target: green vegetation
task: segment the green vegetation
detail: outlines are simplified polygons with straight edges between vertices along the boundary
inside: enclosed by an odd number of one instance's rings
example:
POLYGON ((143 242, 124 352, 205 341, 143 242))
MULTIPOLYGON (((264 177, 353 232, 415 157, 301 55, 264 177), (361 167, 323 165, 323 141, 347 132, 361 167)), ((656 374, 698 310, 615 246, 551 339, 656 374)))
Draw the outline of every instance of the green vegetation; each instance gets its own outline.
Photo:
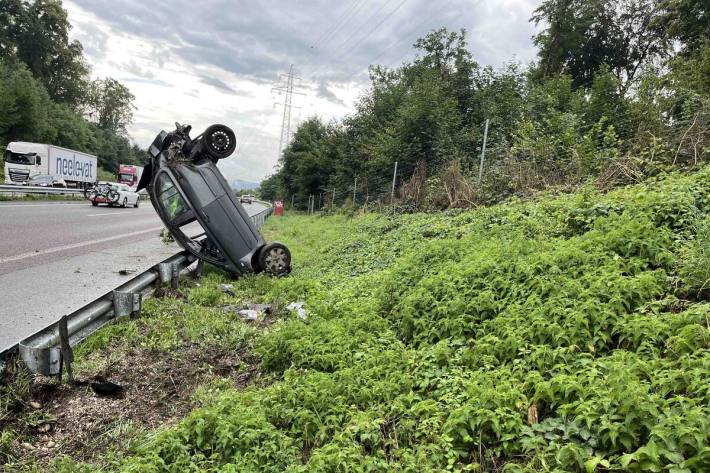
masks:
MULTIPOLYGON (((272 218, 264 229, 269 239, 277 238, 292 247, 296 271, 288 278, 249 277, 233 282, 237 300, 273 303, 279 320, 268 328, 250 329, 245 339, 241 322, 227 323, 220 307, 235 300, 217 288, 226 279, 215 272, 188 293, 188 302, 168 299, 151 301, 143 320, 113 326, 88 341, 81 356, 106 346, 148 344, 157 349, 170 348, 182 336, 206 345, 215 342, 234 347, 252 346, 267 377, 264 383, 241 390, 216 381, 199 392, 200 407, 178 424, 132 445, 125 456, 113 458, 100 468, 112 471, 483 471, 542 472, 643 471, 698 472, 710 470, 710 392, 707 381, 710 364, 710 303, 701 282, 707 269, 707 220, 710 209, 710 168, 689 175, 671 174, 602 195, 590 187, 577 194, 471 210, 429 214, 379 214, 272 218), (282 309, 290 301, 305 300, 309 316, 305 322, 282 309)), ((95 470, 62 457, 53 464, 59 471, 95 470)))
POLYGON ((398 163, 397 197, 401 203, 420 209, 469 207, 473 204, 497 202, 514 195, 524 198, 551 187, 574 188, 592 179, 607 189, 620 184, 639 182, 670 167, 692 167, 709 158, 710 143, 710 23, 705 0, 543 0, 531 19, 542 28, 534 39, 540 59, 528 67, 512 62, 499 69, 477 63, 466 45, 466 31, 435 30, 415 42, 416 58, 392 69, 375 65, 370 68, 371 87, 360 99, 353 114, 340 122, 325 122, 316 116, 300 125, 273 175, 262 183, 261 196, 268 200, 279 198, 305 210, 310 195, 323 196, 322 203, 349 204, 355 193, 356 203, 389 203, 394 164, 398 163), (486 119, 490 124, 482 183, 478 182, 479 161, 486 119))
POLYGON ((126 135, 126 128, 132 121, 133 97, 128 88, 111 78, 90 80, 89 67, 83 56, 81 44, 77 41, 69 42, 68 35, 71 27, 60 0, 0 0, 0 169, 5 147, 9 142, 18 140, 48 143, 97 155, 100 166, 112 173, 117 172, 119 163, 142 163, 144 154, 137 145, 131 143, 126 135))

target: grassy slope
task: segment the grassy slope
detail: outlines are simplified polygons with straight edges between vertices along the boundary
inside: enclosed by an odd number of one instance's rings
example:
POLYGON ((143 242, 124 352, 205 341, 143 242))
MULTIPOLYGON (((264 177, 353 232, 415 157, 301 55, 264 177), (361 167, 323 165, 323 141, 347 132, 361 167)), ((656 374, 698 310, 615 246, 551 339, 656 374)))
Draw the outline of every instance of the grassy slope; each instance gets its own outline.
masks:
MULTIPOLYGON (((152 330, 131 331, 133 322, 112 327, 88 343, 102 346, 120 332, 124 343, 150 343, 166 349, 179 336, 236 346, 249 340, 271 381, 239 392, 220 382, 200 391, 201 407, 177 426, 157 434, 106 468, 130 471, 186 471, 222 468, 226 471, 493 471, 587 471, 623 468, 632 471, 706 471, 710 469, 709 305, 704 284, 708 276, 708 212, 710 208, 710 168, 690 176, 674 176, 601 196, 592 192, 451 214, 338 216, 323 218, 290 217, 270 220, 264 232, 292 246, 296 269, 290 278, 274 280, 259 276, 236 281, 237 298, 283 305, 305 299, 310 314, 307 323, 278 310, 281 320, 266 330, 249 331, 210 308, 230 302, 215 286, 227 279, 215 273, 190 292, 190 304, 167 300, 151 302, 144 321, 152 330)), ((54 466, 73 471, 79 466, 61 459, 54 466)))

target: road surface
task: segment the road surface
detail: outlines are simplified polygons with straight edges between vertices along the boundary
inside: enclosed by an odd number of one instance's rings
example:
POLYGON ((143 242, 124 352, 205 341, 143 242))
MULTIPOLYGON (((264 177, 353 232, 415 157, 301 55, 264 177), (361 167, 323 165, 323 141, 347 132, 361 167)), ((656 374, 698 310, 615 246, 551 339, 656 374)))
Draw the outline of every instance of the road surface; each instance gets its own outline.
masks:
MULTIPOLYGON (((0 203, 0 352, 61 317, 78 309, 180 250, 176 244, 164 245, 159 238, 163 225, 150 203, 143 202, 139 208, 123 208, 93 207, 89 203, 49 202, 23 202, 0 203)), ((260 204, 244 205, 250 216, 264 208, 260 204)))

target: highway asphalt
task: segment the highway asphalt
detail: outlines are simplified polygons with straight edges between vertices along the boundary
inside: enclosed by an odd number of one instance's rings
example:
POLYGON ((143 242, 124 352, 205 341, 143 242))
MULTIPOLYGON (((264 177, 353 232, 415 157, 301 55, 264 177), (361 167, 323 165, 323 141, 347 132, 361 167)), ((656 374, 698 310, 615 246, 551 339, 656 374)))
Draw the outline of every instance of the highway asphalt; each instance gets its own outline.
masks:
MULTIPOLYGON (((109 208, 104 206, 94 207, 87 202, 32 202, 0 202, 0 351, 55 321, 64 314, 71 313, 157 263, 181 250, 176 244, 164 245, 158 237, 163 225, 149 202, 143 202, 139 208, 109 208)), ((244 205, 250 216, 263 208, 260 204, 244 205)))

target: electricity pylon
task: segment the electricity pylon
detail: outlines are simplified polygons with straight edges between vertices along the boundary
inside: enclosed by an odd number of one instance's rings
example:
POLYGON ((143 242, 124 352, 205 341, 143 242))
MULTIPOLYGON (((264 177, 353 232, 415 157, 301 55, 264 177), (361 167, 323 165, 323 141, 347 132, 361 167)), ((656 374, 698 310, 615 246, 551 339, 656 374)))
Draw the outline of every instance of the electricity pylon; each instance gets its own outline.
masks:
POLYGON ((293 95, 305 95, 305 93, 295 90, 298 86, 294 85, 295 80, 300 82, 301 78, 295 76, 293 63, 287 74, 281 74, 281 83, 276 87, 272 88, 272 92, 277 92, 285 95, 283 103, 276 104, 283 106, 283 113, 281 130, 281 134, 278 153, 280 157, 283 150, 289 143, 291 131, 291 112, 292 108, 301 108, 293 106, 293 95))

